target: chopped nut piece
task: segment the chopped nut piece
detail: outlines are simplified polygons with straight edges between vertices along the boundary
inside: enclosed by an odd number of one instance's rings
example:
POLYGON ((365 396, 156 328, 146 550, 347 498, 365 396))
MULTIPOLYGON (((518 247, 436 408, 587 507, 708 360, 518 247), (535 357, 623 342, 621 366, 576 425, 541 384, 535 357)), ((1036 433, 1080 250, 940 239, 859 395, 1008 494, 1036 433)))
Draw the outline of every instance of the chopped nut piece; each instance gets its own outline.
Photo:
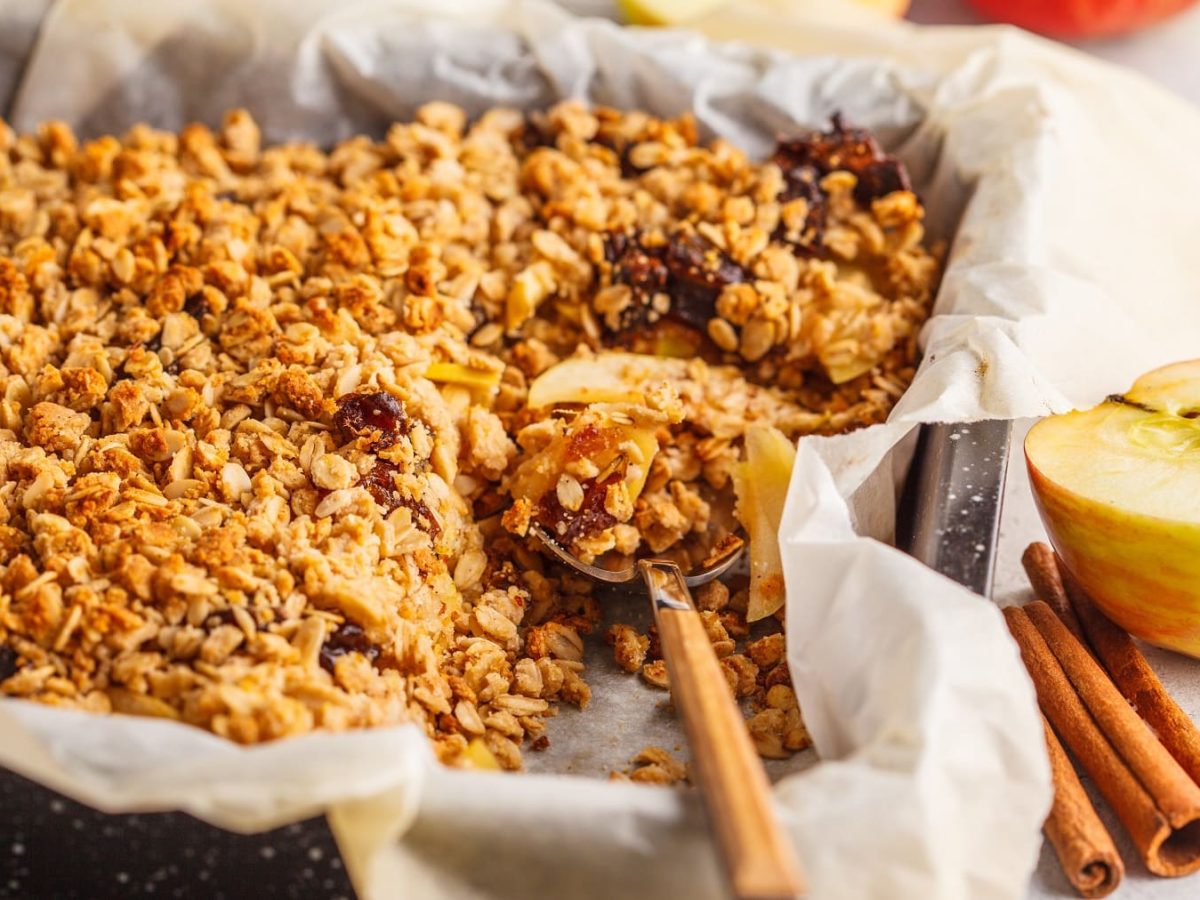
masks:
POLYGON ((644 664, 641 670, 641 676, 648 683, 655 687, 663 689, 669 689, 669 682, 665 662, 662 660, 656 660, 651 662, 644 664))
POLYGON ((748 721, 748 726, 751 737, 760 755, 766 758, 782 759, 787 758, 792 754, 782 746, 786 722, 785 714, 780 710, 771 708, 761 711, 748 721))
POLYGON ((736 675, 734 685, 736 696, 741 697, 747 697, 753 694, 757 689, 758 667, 750 659, 740 654, 734 654, 722 659, 721 664, 736 675))
POLYGON ((626 773, 630 780, 642 783, 665 785, 671 785, 687 779, 687 767, 679 762, 664 748, 649 746, 640 751, 633 759, 634 767, 626 773))
POLYGON ((747 645, 746 650, 747 654, 759 668, 764 669, 770 668, 783 660, 785 651, 785 639, 783 633, 774 633, 747 645))
POLYGON ((649 645, 649 638, 638 633, 632 626, 620 624, 612 625, 605 639, 614 649, 614 658, 619 667, 628 672, 637 672, 643 665, 649 645))
POLYGON ((720 611, 728 604, 729 596, 728 587, 718 580, 713 580, 694 591, 694 598, 698 609, 706 611, 720 611))
POLYGON ((544 625, 531 628, 526 636, 526 650, 534 658, 549 656, 559 660, 583 661, 583 641, 576 629, 558 622, 549 622, 544 625))
POLYGON ((586 683, 573 669, 564 668, 560 665, 563 675, 563 682, 559 692, 560 698, 577 706, 582 709, 586 707, 591 699, 591 689, 586 683))

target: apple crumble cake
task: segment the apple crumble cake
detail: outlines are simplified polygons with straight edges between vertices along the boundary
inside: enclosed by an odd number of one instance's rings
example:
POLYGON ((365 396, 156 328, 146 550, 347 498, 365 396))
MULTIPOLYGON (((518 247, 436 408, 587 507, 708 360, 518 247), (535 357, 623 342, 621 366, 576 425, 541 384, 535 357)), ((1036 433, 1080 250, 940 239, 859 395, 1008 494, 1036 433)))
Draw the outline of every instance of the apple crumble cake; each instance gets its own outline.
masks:
MULTIPOLYGON (((545 748, 544 721, 560 702, 587 704, 582 638, 603 620, 590 584, 546 561, 523 534, 537 520, 582 555, 682 552, 731 531, 733 486, 748 424, 769 423, 791 438, 881 422, 914 374, 917 330, 928 315, 939 263, 923 245, 922 209, 899 162, 836 117, 830 130, 781 141, 771 159, 758 163, 725 141, 699 142, 693 121, 563 103, 539 114, 496 108, 470 124, 460 108, 433 102, 377 142, 358 136, 325 151, 306 143, 266 146, 247 112, 232 111, 217 132, 196 124, 174 134, 139 125, 124 136, 80 141, 60 122, 20 136, 0 122, 0 684, 2 694, 86 710, 169 717, 248 744, 311 731, 411 722, 426 730, 443 761, 519 767, 525 739, 545 748)), ((697 598, 735 694, 757 705, 751 729, 763 753, 785 755, 805 742, 778 632, 747 643, 747 589, 711 584, 697 598)), ((656 639, 617 629, 612 639, 627 667, 665 685, 656 639)))

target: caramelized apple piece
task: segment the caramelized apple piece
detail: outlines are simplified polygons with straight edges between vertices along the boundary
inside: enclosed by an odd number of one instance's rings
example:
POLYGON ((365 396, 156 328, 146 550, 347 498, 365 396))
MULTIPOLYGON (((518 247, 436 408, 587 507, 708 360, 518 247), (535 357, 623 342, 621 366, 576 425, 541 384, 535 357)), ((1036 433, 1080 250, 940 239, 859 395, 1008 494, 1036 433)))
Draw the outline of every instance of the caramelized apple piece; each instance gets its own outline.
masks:
POLYGON ((667 423, 666 415, 634 404, 599 404, 588 407, 545 447, 518 466, 507 488, 514 501, 528 503, 532 519, 545 527, 563 543, 585 559, 610 548, 591 543, 581 546, 582 539, 595 539, 616 524, 632 518, 633 505, 645 485, 651 463, 658 450, 657 429, 667 423))
POLYGON ((500 383, 502 372, 498 370, 478 369, 458 363, 436 362, 430 364, 425 373, 426 377, 438 384, 457 384, 488 395, 494 394, 500 383))
POLYGON ((645 404, 644 391, 635 386, 664 381, 670 383, 686 378, 687 362, 681 359, 669 359, 626 352, 603 352, 592 357, 567 359, 545 371, 529 386, 528 405, 532 408, 544 408, 568 404, 611 403, 645 404))
POLYGON ((785 597, 782 561, 778 538, 778 534, 795 458, 795 445, 779 430, 769 425, 751 424, 745 434, 745 458, 734 471, 734 483, 737 500, 736 513, 749 537, 751 579, 747 621, 756 621, 774 613, 783 605, 785 597))
POLYGON ((827 373, 830 380, 835 384, 843 384, 857 377, 870 371, 876 365, 876 361, 871 359, 860 359, 845 365, 832 365, 827 367, 827 373))

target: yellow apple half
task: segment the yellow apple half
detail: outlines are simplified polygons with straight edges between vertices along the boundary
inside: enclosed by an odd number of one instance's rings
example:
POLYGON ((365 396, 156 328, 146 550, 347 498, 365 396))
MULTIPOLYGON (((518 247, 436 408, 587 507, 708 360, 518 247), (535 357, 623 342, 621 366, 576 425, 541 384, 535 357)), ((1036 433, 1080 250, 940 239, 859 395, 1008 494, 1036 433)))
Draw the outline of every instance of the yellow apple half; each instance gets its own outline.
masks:
POLYGON ((1142 376, 1126 394, 1114 396, 1092 409, 1044 419, 1031 429, 1024 443, 1035 500, 1053 545, 1073 575, 1108 616, 1132 634, 1152 643, 1200 658, 1200 359, 1164 367, 1142 376))

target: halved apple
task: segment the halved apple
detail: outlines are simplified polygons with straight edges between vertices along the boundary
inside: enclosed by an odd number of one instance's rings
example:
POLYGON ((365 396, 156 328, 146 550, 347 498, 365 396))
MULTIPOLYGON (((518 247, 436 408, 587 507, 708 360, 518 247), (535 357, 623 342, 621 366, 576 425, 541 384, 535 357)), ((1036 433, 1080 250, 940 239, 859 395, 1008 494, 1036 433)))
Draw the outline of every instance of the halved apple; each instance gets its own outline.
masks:
POLYGON ((734 470, 734 483, 737 500, 736 513, 749 537, 751 584, 746 620, 753 622, 771 615, 783 605, 785 598, 783 570, 778 534, 795 459, 795 444, 776 428, 763 424, 750 424, 745 433, 745 458, 734 470))
POLYGON ((1031 429, 1024 443, 1034 497, 1052 542, 1073 575, 1108 616, 1136 637, 1200 658, 1200 359, 1167 366, 1142 376, 1126 394, 1112 396, 1094 409, 1046 418, 1031 429))

